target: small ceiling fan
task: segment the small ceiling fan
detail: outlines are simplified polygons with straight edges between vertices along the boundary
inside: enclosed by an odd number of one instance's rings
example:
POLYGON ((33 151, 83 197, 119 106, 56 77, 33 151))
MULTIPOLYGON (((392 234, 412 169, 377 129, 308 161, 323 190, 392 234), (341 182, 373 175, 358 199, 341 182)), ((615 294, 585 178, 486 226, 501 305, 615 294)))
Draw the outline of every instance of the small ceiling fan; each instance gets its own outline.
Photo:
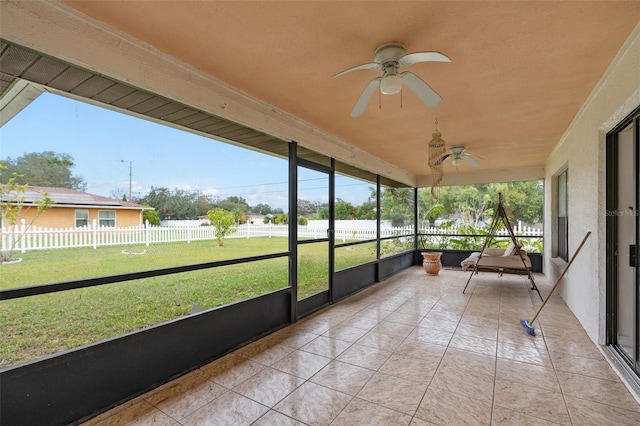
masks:
POLYGON ((399 73, 398 69, 403 66, 408 66, 422 62, 452 62, 448 57, 438 52, 419 52, 407 54, 403 44, 398 42, 390 42, 380 46, 375 50, 374 62, 360 65, 350 68, 335 74, 334 78, 353 71, 368 69, 382 69, 382 76, 374 78, 365 88, 352 111, 351 116, 356 117, 361 116, 375 91, 379 87, 380 93, 387 95, 398 94, 401 90, 404 83, 428 106, 432 108, 438 106, 442 99, 431 87, 416 75, 407 71, 399 73))
POLYGON ((465 161, 474 167, 478 167, 480 165, 476 159, 470 154, 465 152, 465 145, 456 145, 450 147, 451 153, 443 155, 440 161, 441 164, 445 164, 448 160, 452 160, 451 164, 457 167, 461 165, 463 161, 465 161))

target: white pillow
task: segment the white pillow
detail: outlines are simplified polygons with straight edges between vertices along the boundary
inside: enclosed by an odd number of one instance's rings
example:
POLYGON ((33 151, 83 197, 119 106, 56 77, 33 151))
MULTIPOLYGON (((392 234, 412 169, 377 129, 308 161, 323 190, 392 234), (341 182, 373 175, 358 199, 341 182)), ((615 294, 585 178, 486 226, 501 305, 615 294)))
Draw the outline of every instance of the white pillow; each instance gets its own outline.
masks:
POLYGON ((515 249, 515 245, 513 240, 505 250, 502 256, 511 256, 513 253, 515 249))

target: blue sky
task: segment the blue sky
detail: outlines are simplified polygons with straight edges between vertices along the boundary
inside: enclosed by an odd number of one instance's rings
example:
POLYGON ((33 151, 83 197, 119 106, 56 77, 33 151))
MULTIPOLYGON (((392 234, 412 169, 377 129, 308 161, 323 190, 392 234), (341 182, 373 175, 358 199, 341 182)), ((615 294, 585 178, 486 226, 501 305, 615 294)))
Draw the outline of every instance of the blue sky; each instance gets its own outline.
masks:
MULTIPOLYGON (((116 193, 127 194, 129 189, 129 165, 132 171, 131 182, 133 196, 144 196, 152 186, 194 191, 223 199, 230 195, 243 196, 251 206, 262 202, 286 211, 287 199, 287 161, 162 125, 49 93, 44 93, 0 129, 0 159, 15 159, 25 153, 51 151, 70 154, 74 160, 73 174, 85 178, 88 192, 109 197, 116 193)), ((336 177, 337 197, 358 205, 367 199, 371 184, 343 177, 336 177)), ((326 191, 320 189, 328 182, 316 173, 300 171, 300 197, 308 200, 327 202, 326 191)))

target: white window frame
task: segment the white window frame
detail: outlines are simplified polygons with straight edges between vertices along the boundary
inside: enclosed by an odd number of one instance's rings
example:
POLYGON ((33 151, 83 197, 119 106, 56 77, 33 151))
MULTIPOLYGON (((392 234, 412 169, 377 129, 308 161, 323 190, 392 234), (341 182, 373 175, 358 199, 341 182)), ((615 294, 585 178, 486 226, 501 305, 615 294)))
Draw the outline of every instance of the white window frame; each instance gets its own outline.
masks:
POLYGON ((564 231, 564 235, 561 235, 560 229, 558 224, 557 231, 556 248, 557 257, 568 261, 569 256, 568 237, 568 223, 569 219, 568 212, 569 208, 568 203, 569 180, 568 175, 568 170, 566 167, 562 172, 557 175, 557 189, 556 193, 557 201, 557 217, 558 223, 563 219, 566 227, 564 231), (560 249, 561 245, 564 245, 564 252, 560 249))
POLYGON ((98 215, 98 221, 99 227, 116 227, 116 211, 114 210, 99 210, 98 215), (110 217, 106 218, 102 217, 104 213, 112 213, 114 217, 110 217), (113 222, 113 224, 105 225, 104 226, 103 221, 106 221, 113 222))
POLYGON ((89 211, 84 209, 76 209, 74 215, 74 224, 76 228, 84 227, 88 227, 89 225, 89 211), (84 218, 79 217, 79 213, 83 213, 87 216, 84 218), (79 225, 79 221, 85 221, 86 223, 87 224, 79 225))

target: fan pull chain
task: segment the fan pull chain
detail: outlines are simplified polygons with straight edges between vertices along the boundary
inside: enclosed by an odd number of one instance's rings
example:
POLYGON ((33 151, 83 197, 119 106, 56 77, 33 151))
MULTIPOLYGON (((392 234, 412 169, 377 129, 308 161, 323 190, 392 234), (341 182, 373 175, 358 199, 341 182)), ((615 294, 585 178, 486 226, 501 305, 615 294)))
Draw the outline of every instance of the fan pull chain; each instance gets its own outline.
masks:
POLYGON ((378 90, 379 100, 379 108, 381 111, 381 90, 378 90))
POLYGON ((400 90, 400 107, 402 110, 403 106, 403 90, 400 90))

